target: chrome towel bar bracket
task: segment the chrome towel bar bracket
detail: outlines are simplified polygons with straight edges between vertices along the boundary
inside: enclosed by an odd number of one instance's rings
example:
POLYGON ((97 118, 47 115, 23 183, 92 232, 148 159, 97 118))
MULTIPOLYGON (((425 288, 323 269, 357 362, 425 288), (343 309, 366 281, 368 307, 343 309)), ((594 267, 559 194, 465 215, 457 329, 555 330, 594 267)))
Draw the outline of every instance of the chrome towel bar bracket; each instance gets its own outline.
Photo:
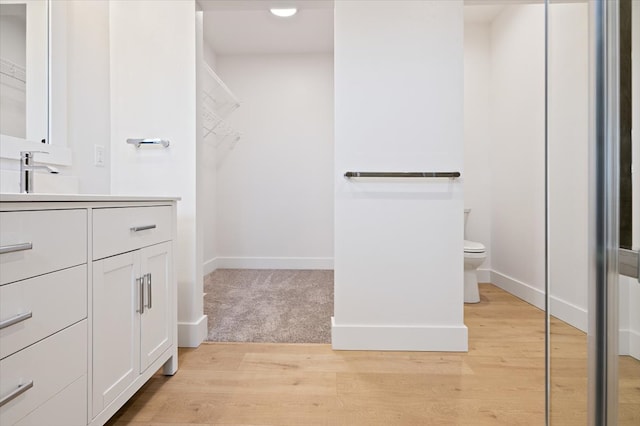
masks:
POLYGON ((461 176, 461 172, 355 172, 349 171, 344 174, 345 178, 451 178, 453 179, 461 176))

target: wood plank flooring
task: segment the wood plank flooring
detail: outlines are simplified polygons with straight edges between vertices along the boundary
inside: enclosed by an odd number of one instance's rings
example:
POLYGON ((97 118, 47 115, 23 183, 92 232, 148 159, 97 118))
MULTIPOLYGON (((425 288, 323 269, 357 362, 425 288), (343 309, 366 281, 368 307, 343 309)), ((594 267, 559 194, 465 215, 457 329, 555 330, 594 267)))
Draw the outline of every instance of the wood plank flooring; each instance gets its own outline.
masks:
MULTIPOLYGON (((107 425, 161 426, 198 425, 535 425, 544 425, 545 354, 544 349, 544 313, 492 285, 482 284, 480 305, 465 305, 465 322, 469 328, 469 353, 332 351, 328 344, 205 343, 196 349, 180 349, 179 372, 174 377, 154 376, 112 419, 107 425)), ((560 401, 570 401, 583 386, 582 379, 571 379, 571 373, 553 389, 560 401)), ((574 365, 570 358, 587 356, 581 351, 577 336, 572 342, 575 351, 570 354, 566 364, 557 363, 558 368, 574 365)), ((583 425, 579 404, 565 407, 569 409, 569 418, 583 425)), ((575 424, 557 416, 557 424, 575 424)))
MULTIPOLYGON (((583 426, 587 424, 587 379, 588 375, 587 354, 587 337, 583 332, 559 320, 552 318, 551 323, 551 381, 550 385, 551 395, 551 425, 574 426, 583 426)), ((628 356, 620 356, 618 360, 618 376, 619 380, 618 393, 618 426, 635 426, 640 425, 640 361, 628 356)))

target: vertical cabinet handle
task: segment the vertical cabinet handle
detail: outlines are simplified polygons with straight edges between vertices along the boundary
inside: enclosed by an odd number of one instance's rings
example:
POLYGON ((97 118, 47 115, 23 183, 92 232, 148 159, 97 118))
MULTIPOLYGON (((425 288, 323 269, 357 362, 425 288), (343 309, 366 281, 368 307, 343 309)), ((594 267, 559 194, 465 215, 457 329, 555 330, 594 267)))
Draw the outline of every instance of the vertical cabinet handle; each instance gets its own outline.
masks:
POLYGON ((139 304, 137 312, 144 315, 145 307, 150 310, 152 307, 152 273, 147 273, 136 279, 136 285, 139 291, 139 304), (147 294, 146 296, 147 302, 145 306, 145 286, 147 294))
POLYGON ((143 314, 144 312, 144 276, 142 277, 136 278, 136 284, 138 285, 139 291, 139 306, 138 313, 143 314))
POLYGON ((150 309, 152 308, 152 281, 151 277, 152 277, 151 273, 147 273, 149 274, 146 274, 147 278, 147 290, 148 296, 147 294, 148 300, 147 308, 150 309))
POLYGON ((14 390, 10 393, 0 399, 0 407, 1 407, 8 403, 22 394, 33 387, 33 382, 32 380, 27 383, 21 384, 14 390))

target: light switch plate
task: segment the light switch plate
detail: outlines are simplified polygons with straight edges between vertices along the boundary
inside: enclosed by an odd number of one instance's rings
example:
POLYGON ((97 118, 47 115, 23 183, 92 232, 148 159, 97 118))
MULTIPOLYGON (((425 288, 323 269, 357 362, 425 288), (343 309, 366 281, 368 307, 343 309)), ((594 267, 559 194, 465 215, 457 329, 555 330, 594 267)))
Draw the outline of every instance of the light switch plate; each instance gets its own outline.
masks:
POLYGON ((104 167, 105 165, 105 155, 104 146, 100 145, 94 145, 94 165, 97 167, 104 167))

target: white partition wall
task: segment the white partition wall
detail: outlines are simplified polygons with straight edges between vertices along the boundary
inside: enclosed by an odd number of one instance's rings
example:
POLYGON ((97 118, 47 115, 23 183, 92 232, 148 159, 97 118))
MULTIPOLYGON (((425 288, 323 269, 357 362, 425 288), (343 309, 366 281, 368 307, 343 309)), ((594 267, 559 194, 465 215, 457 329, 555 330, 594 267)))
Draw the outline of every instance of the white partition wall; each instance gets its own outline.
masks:
POLYGON ((111 142, 111 190, 113 194, 134 195, 169 195, 181 197, 177 209, 177 229, 176 272, 178 283, 178 337, 180 346, 196 347, 206 338, 207 318, 203 313, 202 240, 200 206, 197 202, 198 140, 197 130, 196 59, 197 50, 196 39, 196 6, 194 1, 174 0, 159 2, 133 1, 110 1, 111 142), (166 148, 156 145, 137 148, 126 143, 127 138, 159 138, 169 140, 171 145, 166 148))
POLYGON ((335 31, 335 305, 332 329, 333 349, 466 351, 467 347, 467 329, 463 322, 463 202, 462 179, 344 179, 345 171, 458 171, 463 172, 463 1, 446 0, 425 2, 407 1, 336 1, 335 31))

